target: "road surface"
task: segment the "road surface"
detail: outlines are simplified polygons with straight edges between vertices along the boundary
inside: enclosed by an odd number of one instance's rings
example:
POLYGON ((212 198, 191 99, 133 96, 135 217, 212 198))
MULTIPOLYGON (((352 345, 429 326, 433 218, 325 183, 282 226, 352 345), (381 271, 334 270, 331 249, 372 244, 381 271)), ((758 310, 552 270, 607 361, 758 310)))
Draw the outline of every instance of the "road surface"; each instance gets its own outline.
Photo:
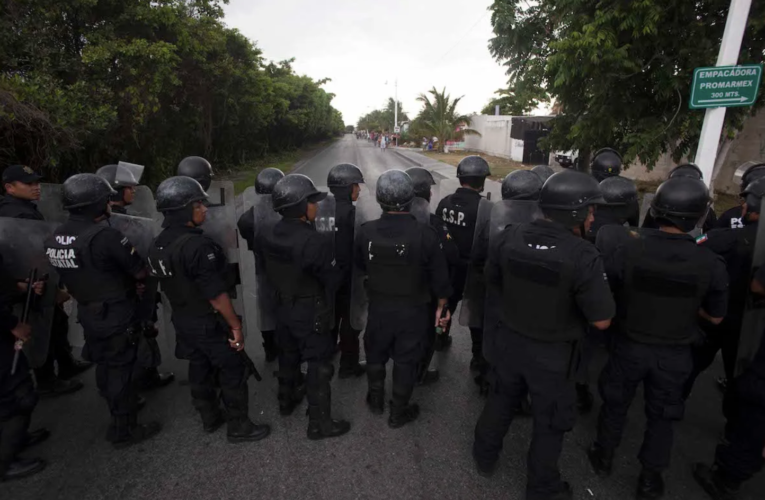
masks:
MULTIPOLYGON (((315 443, 305 438, 307 419, 302 408, 289 417, 278 416, 276 379, 270 375, 277 364, 265 365, 258 335, 248 337, 247 348, 264 377, 263 383, 250 382, 252 418, 272 425, 272 436, 259 443, 231 445, 225 441, 225 427, 212 435, 203 434, 197 414, 191 405, 184 365, 166 350, 164 369, 174 370, 180 380, 169 387, 147 395, 148 403, 140 418, 161 420, 165 430, 153 440, 124 451, 114 451, 103 439, 109 421, 105 402, 97 395, 93 370, 86 373, 84 391, 59 399, 42 401, 34 415, 33 426, 46 426, 54 432, 50 441, 27 453, 48 459, 49 469, 27 480, 0 484, 0 498, 5 500, 106 499, 186 500, 201 499, 462 499, 524 499, 525 461, 532 423, 527 419, 516 419, 508 435, 497 472, 491 480, 476 475, 471 456, 473 429, 483 403, 468 372, 470 350, 468 330, 457 325, 453 330, 454 343, 442 365, 442 378, 436 386, 416 389, 413 398, 423 409, 418 422, 398 430, 388 429, 385 417, 372 416, 365 407, 366 379, 333 380, 333 406, 336 416, 352 421, 352 432, 341 438, 315 443)), ((614 473, 610 479, 598 479, 590 472, 584 451, 595 436, 596 412, 580 418, 574 431, 567 435, 560 463, 563 476, 573 484, 577 499, 632 499, 640 466, 636 458, 644 430, 641 395, 633 405, 624 441, 617 454, 614 473)), ((678 425, 671 471, 667 472, 667 500, 705 499, 704 494, 691 478, 690 463, 699 460, 710 461, 723 424, 720 408, 722 399, 713 384, 722 367, 716 365, 700 378, 687 408, 685 421, 678 425)), ((366 141, 347 136, 296 168, 324 186, 327 172, 335 163, 352 162, 360 166, 371 183, 386 169, 410 166, 391 150, 381 152, 366 141)), ((765 482, 762 475, 746 486, 741 499, 762 498, 765 482)), ((593 378, 602 364, 602 359, 592 367, 593 378)))

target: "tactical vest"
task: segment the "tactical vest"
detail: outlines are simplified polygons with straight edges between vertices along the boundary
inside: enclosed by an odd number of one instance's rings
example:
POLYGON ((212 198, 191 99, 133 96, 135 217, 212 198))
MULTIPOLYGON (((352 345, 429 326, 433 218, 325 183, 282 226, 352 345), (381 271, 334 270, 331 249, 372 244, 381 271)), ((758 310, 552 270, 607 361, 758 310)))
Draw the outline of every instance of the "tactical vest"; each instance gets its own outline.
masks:
POLYGON ((698 258, 690 261, 678 262, 654 258, 655 254, 647 252, 648 248, 655 245, 661 245, 664 241, 641 238, 634 238, 626 242, 625 247, 624 289, 619 300, 619 328, 630 338, 636 341, 653 344, 687 344, 695 337, 698 313, 711 281, 711 263, 709 259, 698 258))
POLYGON ((523 236, 523 225, 509 226, 501 262, 503 299, 502 310, 506 324, 512 329, 526 336, 543 341, 567 341, 579 339, 586 331, 586 322, 576 305, 572 289, 575 269, 570 257, 577 254, 577 249, 584 241, 573 237, 561 239, 554 248, 542 249, 530 248, 523 236))
POLYGON ((135 296, 135 280, 125 272, 117 270, 98 270, 92 259, 91 243, 94 237, 109 227, 96 223, 82 231, 66 232, 66 225, 56 230, 46 245, 46 254, 52 266, 56 268, 69 293, 82 305, 99 302, 114 302, 131 298, 135 296))
POLYGON ((265 262, 266 274, 269 281, 276 290, 281 300, 291 300, 297 298, 304 298, 324 296, 324 288, 316 278, 304 272, 301 264, 292 252, 301 251, 306 241, 302 241, 297 247, 270 242, 262 251, 265 262))
POLYGON ((152 245, 147 259, 151 275, 159 280, 161 288, 168 298, 173 309, 173 314, 180 314, 184 316, 200 317, 216 313, 207 299, 200 292, 197 285, 186 275, 183 264, 180 259, 182 247, 192 238, 200 235, 188 233, 182 235, 166 246, 158 246, 156 240, 152 245))
POLYGON ((367 288, 371 298, 380 297, 401 299, 406 298, 408 303, 421 304, 429 302, 430 294, 426 276, 426 271, 422 264, 422 236, 425 228, 419 224, 410 224, 406 226, 406 232, 392 239, 390 236, 379 234, 377 221, 362 225, 361 231, 364 237, 363 241, 367 241, 367 248, 363 250, 368 275, 367 288))

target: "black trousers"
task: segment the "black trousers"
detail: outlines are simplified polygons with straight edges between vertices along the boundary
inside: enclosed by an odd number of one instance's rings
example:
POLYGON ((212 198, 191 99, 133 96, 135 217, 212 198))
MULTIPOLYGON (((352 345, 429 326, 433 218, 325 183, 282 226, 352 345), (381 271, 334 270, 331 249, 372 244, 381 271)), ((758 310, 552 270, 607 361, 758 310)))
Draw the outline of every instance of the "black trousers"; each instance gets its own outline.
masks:
POLYGON ((248 418, 248 403, 246 397, 248 372, 242 354, 232 349, 228 341, 228 333, 226 327, 213 316, 201 318, 187 318, 173 316, 173 323, 176 330, 176 357, 189 361, 188 375, 193 404, 203 415, 217 413, 218 405, 217 401, 219 389, 226 408, 229 420, 248 418))
POLYGON ((506 435, 518 408, 528 392, 531 396, 533 416, 533 433, 528 453, 527 500, 545 499, 564 489, 558 466, 564 435, 573 428, 576 419, 574 383, 568 377, 573 347, 572 343, 564 342, 553 343, 537 341, 503 329, 502 338, 497 340, 497 354, 504 362, 491 365, 488 372, 490 390, 483 410, 476 425, 473 449, 474 458, 481 464, 490 465, 497 461, 506 435))
POLYGON ((697 377, 711 366, 718 352, 721 351, 726 378, 730 381, 734 379, 735 368, 740 334, 743 318, 737 315, 727 317, 717 326, 702 320, 702 328, 704 332, 704 338, 698 345, 694 345, 692 350, 693 360, 693 369, 685 385, 684 394, 686 398, 690 395, 697 377))
POLYGON ((614 344, 609 360, 600 377, 599 388, 603 402, 598 421, 597 441, 603 448, 614 449, 620 444, 629 408, 635 396, 638 385, 643 382, 645 399, 646 428, 643 443, 638 457, 643 467, 657 472, 665 469, 669 466, 673 440, 673 423, 682 419, 684 412, 683 388, 692 368, 691 346, 672 346, 643 344, 621 337, 614 344))
POLYGON ((48 355, 44 364, 35 370, 35 373, 38 383, 43 383, 51 381, 56 378, 55 363, 58 362, 59 370, 71 363, 72 358, 71 351, 72 347, 68 339, 69 328, 68 323, 68 316, 60 306, 56 306, 54 310, 49 349, 48 350, 48 355))
POLYGON ((86 330, 85 337, 86 342, 83 348, 83 358, 96 363, 96 382, 100 394, 106 401, 112 417, 134 417, 137 413, 137 404, 138 388, 142 381, 143 369, 136 365, 139 339, 128 333, 117 334, 104 338, 88 334, 86 330))
POLYGON ((350 317, 351 297, 350 284, 344 286, 337 292, 334 307, 335 305, 334 327, 333 331, 335 342, 339 341, 341 356, 340 364, 343 366, 353 365, 358 362, 360 346, 359 337, 360 331, 351 328, 350 317))
MULTIPOLYGON (((4 474, 5 470, 16 458, 19 452, 23 449, 32 413, 37 404, 38 400, 25 356, 21 353, 15 374, 11 375, 11 371, 13 355, 13 341, 1 345, 2 352, 0 359, 0 475, 4 474)), ((5 335, 11 335, 7 332, 1 332, 5 335)))
POLYGON ((417 378, 417 368, 424 355, 428 337, 428 326, 431 319, 429 304, 401 306, 397 305, 376 304, 371 301, 364 340, 367 365, 384 365, 392 358, 394 362, 392 378, 394 391, 404 394, 411 394, 417 378))
POLYGON ((728 479, 738 482, 745 482, 763 468, 763 450, 765 446, 765 376, 750 369, 732 383, 725 397, 725 412, 727 420, 725 430, 725 439, 716 447, 715 462, 728 479))

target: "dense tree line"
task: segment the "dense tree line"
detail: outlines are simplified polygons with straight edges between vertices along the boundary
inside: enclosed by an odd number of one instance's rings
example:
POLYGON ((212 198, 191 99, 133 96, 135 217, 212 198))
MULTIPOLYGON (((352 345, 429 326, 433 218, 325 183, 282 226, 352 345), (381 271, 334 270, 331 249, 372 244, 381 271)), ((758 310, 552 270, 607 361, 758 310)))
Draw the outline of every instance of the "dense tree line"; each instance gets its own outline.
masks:
POLYGON ((42 170, 50 180, 59 180, 76 171, 92 171, 101 165, 121 160, 145 164, 153 182, 172 172, 180 159, 191 154, 205 156, 218 168, 240 165, 265 154, 293 148, 343 132, 345 126, 340 113, 330 105, 334 96, 321 88, 325 81, 295 74, 290 61, 275 63, 264 61, 261 51, 238 31, 224 26, 222 4, 227 0, 0 0, 0 123, 0 166, 19 162, 42 170))

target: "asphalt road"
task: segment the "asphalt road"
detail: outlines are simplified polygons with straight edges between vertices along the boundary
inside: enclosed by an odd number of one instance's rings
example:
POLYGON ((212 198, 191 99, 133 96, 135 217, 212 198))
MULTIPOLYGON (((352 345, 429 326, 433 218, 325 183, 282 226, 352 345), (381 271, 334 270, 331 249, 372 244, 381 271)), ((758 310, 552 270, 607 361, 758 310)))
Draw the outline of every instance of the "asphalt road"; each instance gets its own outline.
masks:
MULTIPOLYGON (((355 498, 524 499, 525 460, 530 434, 530 420, 518 418, 509 431, 497 473, 491 480, 475 474, 470 452, 474 425, 483 405, 468 371, 470 351, 468 330, 457 325, 452 331, 454 343, 441 365, 442 378, 437 385, 416 390, 413 399, 421 404, 422 414, 417 422, 398 430, 388 429, 385 417, 372 416, 365 407, 366 379, 333 380, 333 405, 335 415, 352 421, 352 432, 342 438, 313 443, 305 438, 307 420, 302 409, 285 418, 278 416, 276 379, 270 376, 277 364, 265 365, 258 336, 248 338, 247 349, 266 378, 262 383, 250 382, 252 419, 272 424, 272 435, 261 443, 230 445, 226 441, 224 428, 212 435, 203 434, 198 416, 191 406, 184 362, 175 361, 171 351, 165 352, 165 369, 174 370, 180 380, 167 388, 147 395, 148 403, 140 418, 161 420, 165 430, 153 440, 125 451, 115 451, 103 440, 109 418, 105 404, 97 394, 92 370, 83 377, 87 388, 71 396, 41 402, 34 416, 33 427, 46 426, 54 432, 50 441, 26 453, 47 458, 49 469, 28 480, 0 484, 0 500, 51 499, 262 499, 348 499, 355 498)), ((603 480, 591 474, 584 451, 594 437, 597 412, 581 417, 574 431, 567 436, 560 463, 563 476, 574 485, 577 499, 632 499, 639 468, 636 457, 643 433, 642 399, 638 398, 633 406, 624 441, 618 452, 613 477, 603 480)), ((721 371, 719 364, 701 377, 688 405, 685 420, 677 426, 672 469, 666 474, 669 500, 705 499, 704 494, 691 477, 690 464, 699 460, 710 461, 722 428, 721 399, 713 380, 721 371)), ((409 166, 391 150, 383 152, 348 135, 296 169, 324 186, 328 170, 337 163, 353 162, 363 169, 368 182, 373 182, 385 169, 409 166)), ((761 475, 745 487, 741 499, 754 500, 765 490, 765 479, 761 475)), ((602 356, 592 367, 593 381, 604 361, 602 356)))

